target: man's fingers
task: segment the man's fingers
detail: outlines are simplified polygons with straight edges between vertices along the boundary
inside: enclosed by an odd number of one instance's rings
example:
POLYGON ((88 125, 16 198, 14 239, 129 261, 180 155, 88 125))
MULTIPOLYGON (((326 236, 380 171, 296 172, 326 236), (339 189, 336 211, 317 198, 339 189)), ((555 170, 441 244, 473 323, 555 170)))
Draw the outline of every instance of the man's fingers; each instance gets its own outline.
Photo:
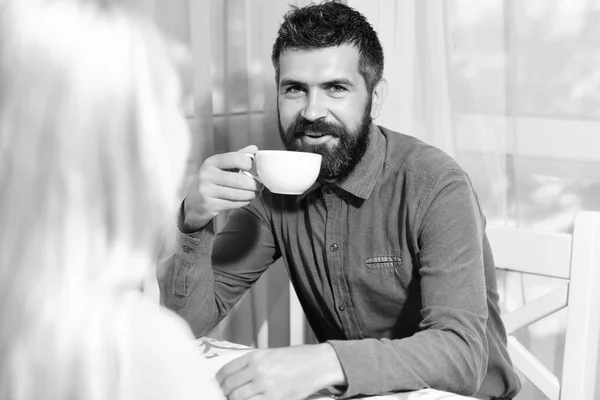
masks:
POLYGON ((251 145, 247 146, 236 151, 243 154, 245 153, 249 153, 254 154, 258 151, 258 147, 255 145, 251 145))
POLYGON ((252 158, 245 154, 240 150, 240 152, 232 152, 214 155, 205 160, 205 164, 215 167, 222 170, 226 170, 239 169, 247 171, 251 170, 253 163, 252 158))
POLYGON ((244 369, 249 365, 249 359, 244 355, 233 360, 229 362, 220 368, 215 377, 220 385, 222 385, 224 380, 231 375, 244 369))
POLYGON ((215 186, 212 192, 212 198, 217 199, 233 202, 233 203, 240 202, 249 202, 258 197, 258 192, 256 191, 245 190, 226 187, 219 186, 215 186))
POLYGON ((214 176, 212 180, 216 185, 224 187, 237 189, 255 192, 259 192, 263 189, 263 185, 255 179, 246 175, 242 173, 228 171, 216 170, 212 172, 214 176))
POLYGON ((229 394, 227 395, 229 400, 258 400, 263 398, 263 392, 259 390, 256 386, 251 383, 249 383, 238 388, 234 390, 229 394))
MULTIPOLYGON (((253 387, 256 386, 251 384, 254 376, 251 373, 249 367, 245 367, 227 376, 221 377, 220 384, 222 390, 225 395, 228 396, 233 392, 240 389, 244 386, 249 386, 253 387)), ((246 395, 256 394, 256 391, 245 390, 246 395)))

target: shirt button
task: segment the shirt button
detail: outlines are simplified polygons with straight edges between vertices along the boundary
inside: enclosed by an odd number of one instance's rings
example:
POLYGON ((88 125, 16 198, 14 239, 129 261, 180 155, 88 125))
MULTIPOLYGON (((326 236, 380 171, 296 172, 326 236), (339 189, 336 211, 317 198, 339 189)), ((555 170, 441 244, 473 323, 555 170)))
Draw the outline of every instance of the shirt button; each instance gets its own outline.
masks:
POLYGON ((330 188, 326 188, 328 189, 325 189, 325 193, 328 194, 330 194, 334 191, 330 188))
POLYGON ((342 305, 339 305, 338 309, 341 311, 345 311, 346 307, 345 304, 340 304, 342 305))
POLYGON ((335 243, 334 243, 330 245, 330 249, 333 253, 334 252, 338 250, 338 245, 335 243))
POLYGON ((342 198, 345 200, 348 200, 350 198, 350 194, 346 192, 342 194, 342 198))

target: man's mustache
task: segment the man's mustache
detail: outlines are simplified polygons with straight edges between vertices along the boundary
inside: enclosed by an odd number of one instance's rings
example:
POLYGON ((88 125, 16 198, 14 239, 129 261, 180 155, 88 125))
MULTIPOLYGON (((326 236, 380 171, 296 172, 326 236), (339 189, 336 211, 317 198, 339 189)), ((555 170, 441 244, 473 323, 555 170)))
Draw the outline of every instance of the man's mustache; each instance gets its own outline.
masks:
POLYGON ((288 129, 287 132, 290 135, 296 136, 300 136, 304 135, 307 131, 318 133, 325 135, 329 135, 335 137, 341 137, 346 133, 345 129, 341 126, 334 124, 330 123, 320 119, 315 121, 310 121, 304 118, 300 117, 293 122, 288 129))

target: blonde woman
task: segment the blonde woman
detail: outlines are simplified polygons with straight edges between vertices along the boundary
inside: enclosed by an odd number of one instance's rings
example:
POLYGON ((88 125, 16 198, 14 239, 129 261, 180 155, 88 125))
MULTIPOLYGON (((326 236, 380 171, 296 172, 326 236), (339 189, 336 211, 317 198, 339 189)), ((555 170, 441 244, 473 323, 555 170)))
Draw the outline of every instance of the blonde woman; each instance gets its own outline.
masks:
POLYGON ((153 266, 162 228, 171 221, 171 211, 177 209, 176 194, 187 156, 188 134, 178 107, 180 97, 178 80, 162 39, 151 24, 112 1, 70 0, 0 0, 0 399, 220 399, 223 395, 193 344, 190 330, 179 318, 144 300, 138 288, 153 266))

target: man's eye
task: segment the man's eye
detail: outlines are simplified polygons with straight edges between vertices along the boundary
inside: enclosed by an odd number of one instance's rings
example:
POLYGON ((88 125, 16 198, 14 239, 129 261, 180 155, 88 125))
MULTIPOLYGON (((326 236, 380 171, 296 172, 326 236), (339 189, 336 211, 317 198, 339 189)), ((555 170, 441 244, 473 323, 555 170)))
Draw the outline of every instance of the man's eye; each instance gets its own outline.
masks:
POLYGON ((286 93, 289 94, 298 94, 304 91, 299 87, 295 86, 291 86, 286 89, 286 93))
POLYGON ((338 85, 334 85, 330 87, 330 91, 331 91, 335 93, 341 93, 346 92, 346 88, 342 86, 338 85))

